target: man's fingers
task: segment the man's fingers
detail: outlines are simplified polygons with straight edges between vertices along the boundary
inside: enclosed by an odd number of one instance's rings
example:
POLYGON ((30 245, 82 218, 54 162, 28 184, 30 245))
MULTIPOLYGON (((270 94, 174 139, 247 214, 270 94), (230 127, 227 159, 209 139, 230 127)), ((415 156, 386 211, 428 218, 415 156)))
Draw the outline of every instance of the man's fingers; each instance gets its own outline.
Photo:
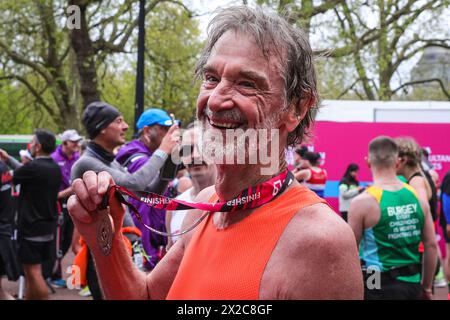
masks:
POLYGON ((89 195, 92 201, 93 202, 97 205, 101 203, 102 198, 101 197, 98 193, 98 181, 97 174, 92 171, 88 171, 83 174, 83 180, 89 195))
POLYGON ((82 222, 87 224, 91 222, 92 221, 92 217, 90 215, 82 205, 76 195, 71 195, 73 196, 70 196, 67 203, 67 207, 69 212, 71 216, 74 220, 78 220, 82 222))
POLYGON ((115 185, 115 183, 111 175, 106 171, 103 171, 99 173, 97 177, 98 189, 98 193, 101 197, 102 196, 107 192, 109 186, 115 185))
POLYGON ((170 135, 176 130, 179 128, 177 124, 172 125, 169 129, 168 132, 169 136, 170 135))
POLYGON ((91 211, 95 210, 97 206, 96 203, 94 203, 89 195, 89 193, 84 182, 80 179, 75 179, 72 184, 73 190, 78 199, 83 207, 88 210, 91 211))

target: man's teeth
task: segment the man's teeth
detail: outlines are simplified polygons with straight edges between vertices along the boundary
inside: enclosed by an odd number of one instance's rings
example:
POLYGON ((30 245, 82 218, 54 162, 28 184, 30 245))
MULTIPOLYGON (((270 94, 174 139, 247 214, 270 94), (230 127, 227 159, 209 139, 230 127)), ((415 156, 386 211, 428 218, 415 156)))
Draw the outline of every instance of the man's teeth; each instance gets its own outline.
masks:
POLYGON ((211 120, 210 119, 210 123, 215 126, 218 127, 226 128, 227 129, 232 129, 237 128, 241 125, 234 123, 224 123, 211 120))

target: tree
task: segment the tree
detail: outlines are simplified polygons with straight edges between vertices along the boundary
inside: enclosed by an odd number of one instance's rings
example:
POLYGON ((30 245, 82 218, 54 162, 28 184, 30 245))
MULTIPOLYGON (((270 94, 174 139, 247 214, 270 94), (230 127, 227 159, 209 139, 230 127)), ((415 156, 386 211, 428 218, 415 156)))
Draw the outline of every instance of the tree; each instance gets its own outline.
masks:
POLYGON ((72 88, 76 85, 71 76, 70 49, 64 31, 58 25, 58 20, 61 16, 62 8, 57 6, 53 0, 41 0, 36 2, 26 1, 28 5, 27 10, 23 10, 22 4, 15 1, 1 1, 0 8, 2 15, 2 27, 0 31, 0 53, 2 57, 3 69, 9 71, 1 76, 0 80, 20 82, 34 98, 37 105, 44 109, 59 130, 70 124, 74 124, 74 119, 77 119, 76 102, 72 88))
POLYGON ((199 40, 200 34, 197 21, 192 20, 189 13, 174 5, 167 4, 160 7, 149 15, 149 22, 146 34, 146 85, 145 98, 148 106, 155 106, 173 112, 177 117, 185 122, 193 121, 195 117, 195 110, 198 86, 194 84, 194 67, 203 43, 199 40))
MULTIPOLYGON (((19 83, 33 99, 33 103, 41 108, 42 114, 50 121, 47 125, 61 131, 68 128, 80 129, 80 114, 87 104, 102 97, 98 76, 98 71, 108 58, 116 54, 133 52, 130 39, 133 39, 137 23, 137 13, 135 9, 138 0, 21 0, 1 0, 0 5, 2 28, 0 32, 0 62, 3 69, 9 71, 0 73, 0 81, 19 83), (69 6, 77 6, 79 15, 79 28, 69 30, 66 24, 69 6)), ((158 4, 165 2, 173 3, 187 11, 188 10, 182 3, 175 0, 148 0, 146 10, 147 14, 156 8, 158 4)))
MULTIPOLYGON (((445 25, 446 20, 442 13, 450 4, 449 0, 346 0, 324 1, 302 0, 259 0, 258 3, 265 4, 281 12, 286 12, 290 22, 303 28, 311 38, 316 55, 320 60, 322 72, 320 76, 328 94, 333 92, 334 97, 356 97, 373 100, 377 99, 388 100, 397 92, 406 86, 415 85, 416 82, 406 81, 400 70, 404 64, 412 59, 425 48, 431 46, 450 47, 449 25, 445 25), (345 78, 335 82, 337 68, 341 70, 340 74, 345 78), (327 88, 332 84, 338 84, 333 88, 327 88), (321 59, 325 55, 326 60, 321 59)), ((437 82, 438 79, 424 79, 437 82)))
MULTIPOLYGON (((444 27, 441 17, 442 12, 449 4, 448 0, 409 1, 399 0, 378 0, 376 1, 345 1, 334 11, 339 23, 339 28, 342 39, 347 45, 352 45, 356 48, 351 54, 354 61, 354 69, 357 75, 345 91, 353 91, 364 99, 375 100, 390 100, 398 90, 408 85, 415 85, 415 82, 404 82, 405 76, 400 73, 401 66, 409 61, 426 48, 433 46, 437 46, 450 49, 450 31, 444 27), (360 40, 361 34, 374 29, 368 26, 366 14, 369 8, 376 14, 377 28, 377 40, 367 45, 362 44, 360 40)), ((439 81, 435 79, 423 79, 427 81, 439 81)))

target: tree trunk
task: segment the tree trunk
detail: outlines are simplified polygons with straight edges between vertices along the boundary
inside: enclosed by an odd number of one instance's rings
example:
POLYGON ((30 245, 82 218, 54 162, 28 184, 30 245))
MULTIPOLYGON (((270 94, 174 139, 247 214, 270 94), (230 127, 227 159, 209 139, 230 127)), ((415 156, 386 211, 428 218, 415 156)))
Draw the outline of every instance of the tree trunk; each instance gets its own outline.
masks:
POLYGON ((80 0, 71 0, 68 4, 79 6, 81 14, 80 20, 81 24, 81 29, 73 29, 70 34, 71 44, 76 56, 77 65, 80 82, 80 91, 83 101, 83 109, 91 102, 100 100, 100 93, 98 87, 98 82, 96 70, 95 55, 89 33, 86 17, 87 4, 86 1, 80 0))

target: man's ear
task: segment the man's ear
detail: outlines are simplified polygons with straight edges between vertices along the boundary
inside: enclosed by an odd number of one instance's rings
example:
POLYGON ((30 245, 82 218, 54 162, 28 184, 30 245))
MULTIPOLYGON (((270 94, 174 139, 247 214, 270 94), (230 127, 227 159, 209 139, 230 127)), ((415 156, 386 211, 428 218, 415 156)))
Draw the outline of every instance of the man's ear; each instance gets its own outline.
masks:
POLYGON ((293 100, 290 105, 283 120, 288 132, 294 131, 295 129, 304 118, 306 114, 310 109, 313 105, 315 101, 311 94, 307 94, 302 99, 298 98, 293 100))

